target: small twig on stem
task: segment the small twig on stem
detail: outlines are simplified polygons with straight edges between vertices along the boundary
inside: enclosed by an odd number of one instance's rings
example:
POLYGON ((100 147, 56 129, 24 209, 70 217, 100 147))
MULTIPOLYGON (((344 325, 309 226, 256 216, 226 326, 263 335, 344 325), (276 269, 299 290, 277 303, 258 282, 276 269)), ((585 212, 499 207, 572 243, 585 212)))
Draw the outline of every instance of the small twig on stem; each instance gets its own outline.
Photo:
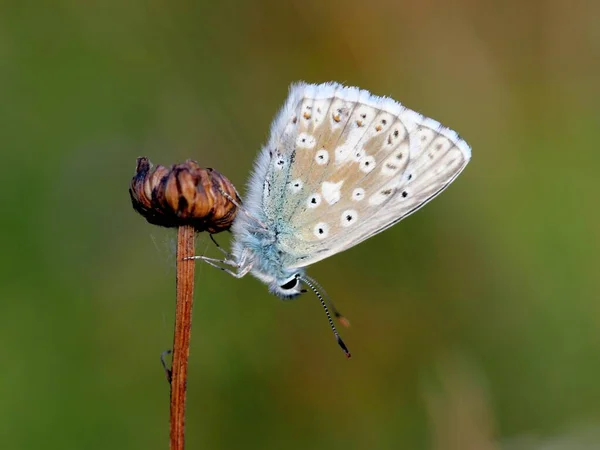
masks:
POLYGON ((186 225, 178 227, 177 253, 177 284, 175 326, 173 345, 173 353, 171 373, 170 432, 170 450, 183 450, 185 437, 185 418, 186 396, 187 375, 192 315, 195 260, 186 260, 185 257, 194 256, 194 240, 195 232, 193 226, 186 225))

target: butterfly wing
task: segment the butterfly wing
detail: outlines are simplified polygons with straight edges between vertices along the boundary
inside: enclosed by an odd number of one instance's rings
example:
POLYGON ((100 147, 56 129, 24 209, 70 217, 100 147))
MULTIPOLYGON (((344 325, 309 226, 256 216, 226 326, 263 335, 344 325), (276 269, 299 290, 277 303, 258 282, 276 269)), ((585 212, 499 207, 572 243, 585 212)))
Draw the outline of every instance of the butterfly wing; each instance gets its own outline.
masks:
POLYGON ((258 186, 254 186, 254 198, 260 202, 267 220, 277 231, 277 246, 287 268, 303 267, 349 248, 393 225, 421 207, 445 189, 463 170, 471 156, 470 147, 454 131, 405 107, 389 98, 372 96, 369 92, 332 83, 318 85, 299 84, 292 86, 287 102, 273 124, 270 141, 259 159, 264 174, 259 201, 258 186))

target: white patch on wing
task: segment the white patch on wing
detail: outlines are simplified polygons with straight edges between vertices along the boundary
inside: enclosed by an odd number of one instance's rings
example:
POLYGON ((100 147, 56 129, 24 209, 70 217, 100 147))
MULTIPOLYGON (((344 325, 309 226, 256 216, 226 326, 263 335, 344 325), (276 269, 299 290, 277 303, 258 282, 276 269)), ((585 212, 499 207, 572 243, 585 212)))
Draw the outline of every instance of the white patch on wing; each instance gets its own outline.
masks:
POLYGON ((382 204, 391 194, 392 191, 388 192, 387 190, 382 190, 373 195, 369 198, 369 204, 374 206, 382 204))
POLYGON ((409 155, 409 147, 408 143, 402 143, 394 150, 390 156, 389 160, 395 159, 398 164, 402 163, 409 155))
POLYGON ((355 223, 358 219, 358 214, 356 210, 355 210, 349 209, 351 210, 346 210, 341 213, 340 220, 341 226, 346 227, 347 227, 355 223))
POLYGON ((317 193, 313 193, 315 194, 310 195, 308 199, 307 200, 307 204, 308 208, 314 208, 318 207, 321 203, 322 199, 321 195, 317 193))
POLYGON ((322 99, 314 101, 312 112, 313 116, 313 121, 315 125, 319 125, 324 119, 324 116, 328 109, 330 100, 328 99, 322 99))
POLYGON ((360 150, 355 151, 353 155, 352 156, 352 160, 356 162, 360 162, 362 159, 362 158, 366 156, 366 153, 364 149, 362 148, 358 149, 360 150))
POLYGON ((312 148, 316 145, 316 140, 314 136, 304 132, 299 134, 296 140, 296 144, 298 148, 312 148))
POLYGON ((284 130, 284 134, 290 134, 296 129, 297 125, 297 116, 294 114, 286 125, 284 130))
POLYGON ((422 127, 418 127, 416 132, 417 138, 416 142, 418 147, 417 149, 418 155, 431 143, 434 138, 436 133, 432 129, 422 127))
POLYGON ((343 180, 336 183, 330 182, 323 182, 321 191, 326 202, 332 205, 336 203, 340 200, 341 196, 341 187, 344 181, 343 180))
POLYGON ((329 227, 327 223, 323 222, 318 222, 315 226, 313 230, 314 235, 319 239, 323 239, 328 236, 329 231, 329 227))
POLYGON ((274 166, 275 170, 282 170, 286 165, 286 161, 283 156, 279 155, 278 157, 277 155, 276 161, 274 166))
POLYGON ((362 172, 367 173, 371 172, 375 167, 376 166, 376 162, 374 157, 372 156, 367 156, 363 158, 359 164, 359 168, 362 172))
POLYGON ((395 152, 386 159, 383 163, 381 170, 382 175, 386 176, 390 176, 395 174, 404 166, 401 166, 400 161, 397 157, 400 153, 395 152))
POLYGON ((435 159, 438 155, 446 153, 450 148, 452 144, 446 137, 442 136, 437 136, 433 141, 430 146, 428 150, 428 156, 431 160, 435 159))
POLYGON ((263 185, 263 198, 267 199, 270 195, 270 182, 267 180, 266 179, 263 185))
POLYGON ((333 129, 339 128, 344 126, 348 120, 351 110, 351 106, 350 102, 343 100, 339 98, 335 98, 331 105, 330 112, 330 124, 333 129))
POLYGON ((344 144, 339 146, 338 146, 335 151, 335 161, 336 163, 340 163, 346 160, 349 156, 351 151, 352 151, 352 147, 351 147, 344 144))
POLYGON ((360 188, 355 188, 353 192, 352 193, 352 200, 355 201, 359 201, 363 199, 365 195, 365 191, 364 189, 359 187, 360 188))
POLYGON ((317 151, 315 156, 315 160, 318 165, 323 165, 328 163, 329 159, 329 154, 327 150, 323 148, 317 151))
POLYGON ((303 182, 299 179, 297 179, 291 182, 290 181, 289 187, 290 191, 294 193, 298 193, 302 188, 303 186, 303 182))

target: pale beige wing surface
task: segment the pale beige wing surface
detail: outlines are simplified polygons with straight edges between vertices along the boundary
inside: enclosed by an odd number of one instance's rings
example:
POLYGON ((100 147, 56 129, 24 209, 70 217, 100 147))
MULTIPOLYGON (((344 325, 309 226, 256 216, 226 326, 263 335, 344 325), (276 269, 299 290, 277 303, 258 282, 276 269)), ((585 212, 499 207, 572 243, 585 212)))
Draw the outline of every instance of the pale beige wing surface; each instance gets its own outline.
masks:
POLYGON ((296 85, 274 128, 269 144, 273 149, 273 162, 266 178, 263 202, 267 216, 284 225, 278 244, 280 249, 290 255, 290 267, 303 267, 349 248, 396 223, 425 204, 448 186, 464 168, 470 159, 470 148, 455 132, 387 98, 377 97, 366 91, 330 83, 326 85, 296 85))

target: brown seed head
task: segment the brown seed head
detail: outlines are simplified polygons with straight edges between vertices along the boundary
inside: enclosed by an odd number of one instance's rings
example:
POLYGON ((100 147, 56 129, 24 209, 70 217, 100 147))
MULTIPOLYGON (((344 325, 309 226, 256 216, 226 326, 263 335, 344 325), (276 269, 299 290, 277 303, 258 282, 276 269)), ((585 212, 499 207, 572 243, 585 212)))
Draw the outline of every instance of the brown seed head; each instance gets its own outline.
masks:
POLYGON ((198 231, 206 231, 216 233, 230 229, 238 209, 227 197, 233 198, 237 203, 241 202, 235 188, 230 181, 216 170, 209 168, 201 168, 196 161, 189 160, 181 164, 176 164, 169 168, 159 165, 154 168, 146 157, 139 157, 137 161, 136 173, 131 182, 129 191, 134 209, 153 224, 168 227, 177 227, 183 225, 191 225, 198 231))

